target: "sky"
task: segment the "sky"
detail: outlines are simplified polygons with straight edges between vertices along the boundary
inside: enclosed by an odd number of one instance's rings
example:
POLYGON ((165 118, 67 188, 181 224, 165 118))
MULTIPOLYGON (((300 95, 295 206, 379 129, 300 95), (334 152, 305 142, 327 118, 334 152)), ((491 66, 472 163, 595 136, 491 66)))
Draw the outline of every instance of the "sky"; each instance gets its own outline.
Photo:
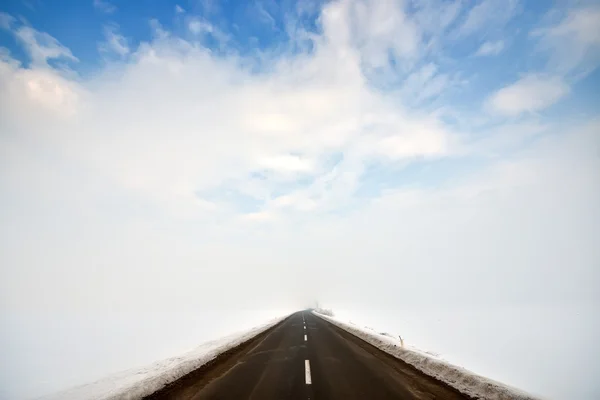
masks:
POLYGON ((600 1, 451 0, 219 1, 7 0, 0 5, 0 348, 0 399, 20 399, 43 395, 186 351, 203 342, 319 302, 341 316, 403 335, 406 341, 481 374, 542 396, 560 399, 599 399, 600 265, 600 1))

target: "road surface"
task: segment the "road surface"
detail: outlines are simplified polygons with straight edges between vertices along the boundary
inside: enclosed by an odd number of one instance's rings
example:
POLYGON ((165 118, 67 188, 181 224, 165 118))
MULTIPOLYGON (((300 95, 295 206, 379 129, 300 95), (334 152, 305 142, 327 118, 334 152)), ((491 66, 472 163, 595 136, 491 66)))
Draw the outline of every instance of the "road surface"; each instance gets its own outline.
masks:
POLYGON ((358 399, 464 399, 468 398, 443 383, 421 373, 412 367, 309 312, 297 312, 271 329, 157 392, 146 399, 236 399, 276 400, 285 399, 304 400, 341 399, 345 400, 358 399))

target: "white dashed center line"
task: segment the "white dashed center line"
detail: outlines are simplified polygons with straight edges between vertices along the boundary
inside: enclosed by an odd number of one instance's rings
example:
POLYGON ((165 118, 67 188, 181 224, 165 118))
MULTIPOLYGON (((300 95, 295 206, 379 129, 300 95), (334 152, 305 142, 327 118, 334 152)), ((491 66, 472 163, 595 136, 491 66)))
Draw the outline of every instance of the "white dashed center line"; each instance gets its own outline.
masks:
POLYGON ((311 378, 310 365, 309 360, 305 360, 305 376, 306 384, 309 385, 311 384, 311 378))
POLYGON ((304 338, 305 343, 307 340, 307 336, 305 333, 304 338))

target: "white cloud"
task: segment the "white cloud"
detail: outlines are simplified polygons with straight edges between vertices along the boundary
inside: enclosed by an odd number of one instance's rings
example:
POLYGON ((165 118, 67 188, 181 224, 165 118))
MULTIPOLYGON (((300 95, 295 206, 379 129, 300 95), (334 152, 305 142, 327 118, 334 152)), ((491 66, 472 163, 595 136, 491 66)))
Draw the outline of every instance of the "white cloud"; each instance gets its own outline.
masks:
MULTIPOLYGON (((582 125, 570 121, 552 129, 548 138, 539 138, 535 122, 520 132, 514 125, 494 127, 494 135, 511 143, 464 146, 468 137, 433 114, 407 108, 399 93, 374 90, 362 66, 381 66, 385 48, 408 60, 419 55, 421 33, 399 5, 394 11, 389 2, 327 3, 321 17, 323 34, 315 34, 311 52, 263 54, 267 68, 255 74, 241 54, 218 55, 202 46, 203 20, 187 41, 154 23, 155 35, 106 69, 82 76, 52 68, 46 61, 53 57, 75 58, 55 39, 23 41, 36 63, 24 66, 3 52, 0 61, 0 243, 0 291, 2 302, 3 348, 12 349, 5 376, 46 379, 38 388, 6 379, 0 385, 31 398, 76 382, 63 366, 70 365, 83 383, 106 373, 166 357, 237 328, 241 318, 256 309, 302 308, 315 299, 373 310, 409 308, 418 314, 443 302, 452 316, 476 298, 481 307, 521 310, 526 303, 570 303, 576 311, 596 300, 598 291, 598 205, 598 121, 582 125), (358 196, 372 167, 384 169, 393 186, 358 196), (215 188, 238 196, 232 204, 202 196, 215 188), (159 322, 146 327, 139 318, 148 309, 159 322), (232 325, 205 323, 217 320, 211 313, 231 316, 232 325), (68 327, 49 337, 38 333, 50 326, 68 327), (186 315, 184 326, 173 320, 173 309, 186 315), (448 178, 437 184, 436 164, 448 178), (130 353, 131 337, 144 337, 130 353), (115 323, 115 309, 126 322, 115 323), (525 150, 519 135, 527 137, 529 145, 525 150), (56 350, 61 347, 77 350, 77 354, 56 350), (81 315, 95 322, 86 326, 81 315)), ((509 115, 539 111, 569 92, 562 79, 531 75, 497 92, 490 100, 493 111, 509 115)), ((543 385, 545 379, 569 388, 593 387, 577 374, 532 373, 540 356, 555 355, 555 342, 532 353, 531 362, 498 364, 492 355, 471 361, 510 378, 527 376, 525 383, 557 394, 561 387, 543 385)), ((490 341, 511 349, 517 339, 475 327, 495 327, 493 315, 485 312, 472 326, 458 325, 463 337, 487 344, 472 351, 486 350, 490 341)), ((440 83, 427 88, 441 75, 441 63, 424 63, 417 71, 405 65, 414 92, 441 93, 440 83)), ((428 343, 439 343, 458 326, 450 319, 429 330, 428 343)), ((592 355, 597 335, 590 335, 577 357, 592 355)), ((549 360, 561 366, 569 358, 549 360)), ((581 371, 597 371, 596 362, 581 371)), ((506 327, 521 322, 507 318, 506 327)), ((474 132, 486 137, 488 129, 474 132)))
POLYGON ((393 159, 420 156, 431 156, 447 154, 448 150, 446 134, 443 130, 436 131, 425 126, 415 125, 413 131, 409 134, 392 136, 382 139, 378 145, 381 153, 393 159))
POLYGON ((179 5, 177 3, 175 6, 175 12, 176 14, 180 14, 185 13, 185 9, 179 5))
MULTIPOLYGON (((61 131, 60 135, 49 138, 48 148, 66 154, 85 168, 91 168, 116 184, 164 207, 168 213, 195 209, 198 217, 207 213, 206 208, 198 206, 196 192, 232 179, 239 181, 265 169, 275 171, 265 183, 273 187, 299 174, 307 174, 316 178, 332 169, 326 164, 331 155, 343 152, 354 153, 355 161, 338 166, 352 170, 335 172, 340 185, 313 186, 315 202, 329 198, 324 192, 351 193, 362 170, 362 164, 376 160, 398 160, 431 155, 442 156, 451 151, 444 127, 427 116, 411 116, 385 95, 371 91, 360 71, 359 60, 351 56, 351 49, 340 52, 340 47, 328 40, 320 41, 313 56, 300 55, 274 61, 272 73, 263 77, 252 75, 240 67, 236 56, 216 58, 196 43, 187 42, 166 32, 156 35, 153 42, 131 50, 115 27, 106 27, 107 47, 121 56, 131 54, 130 61, 111 67, 122 72, 96 76, 92 81, 66 80, 52 71, 45 72, 46 82, 56 82, 56 89, 41 91, 42 86, 30 84, 27 96, 24 88, 15 85, 13 98, 23 98, 22 109, 27 109, 33 101, 46 105, 46 112, 73 117, 65 126, 39 118, 18 119, 18 115, 6 115, 5 122, 20 132, 61 131), (43 100, 40 93, 53 100, 43 100)), ((199 20, 191 20, 190 30, 211 31, 212 27, 199 20)), ((10 74, 38 74, 37 70, 25 70, 12 66, 10 74)), ((56 49, 54 56, 71 53, 52 39, 56 49)))
POLYGON ((77 84, 66 76, 70 73, 61 68, 53 69, 48 65, 48 60, 59 59, 65 60, 78 61, 69 49, 65 47, 54 38, 46 33, 40 32, 29 26, 17 26, 14 19, 10 19, 11 22, 7 26, 11 34, 15 36, 24 48, 31 61, 31 68, 25 68, 6 51, 1 52, 0 63, 2 67, 0 79, 4 91, 1 101, 4 112, 10 114, 17 120, 26 121, 28 110, 41 113, 44 118, 57 118, 62 119, 74 115, 84 91, 77 84))
POLYGON ((585 45, 596 45, 600 44, 600 8, 582 8, 573 10, 569 12, 566 18, 557 25, 549 29, 547 33, 552 36, 572 36, 577 42, 581 42, 585 45))
POLYGON ((127 56, 130 52, 130 49, 128 44, 127 39, 118 32, 119 28, 117 25, 112 24, 104 27, 105 42, 100 44, 99 47, 101 51, 114 53, 121 57, 127 56))
POLYGON ((497 55, 501 53, 504 48, 504 42, 501 40, 492 42, 488 41, 484 42, 479 48, 475 54, 477 56, 486 56, 497 55))
POLYGON ((108 1, 104 0, 93 0, 93 5, 95 9, 107 14, 111 14, 117 11, 117 7, 113 4, 108 1))
POLYGON ((201 18, 197 17, 193 17, 188 20, 187 25, 188 28, 191 33, 197 36, 202 37, 209 35, 218 41, 221 46, 225 45, 230 39, 228 35, 216 26, 209 22, 201 18))
POLYGON ((276 217, 274 214, 266 211, 260 211, 258 212, 250 213, 242 215, 241 218, 242 221, 253 222, 257 222, 261 223, 273 221, 276 217))
POLYGON ((526 112, 531 113, 540 111, 554 104, 569 93, 569 86, 557 77, 545 77, 534 75, 529 75, 510 85, 499 90, 488 99, 488 104, 494 112, 510 116, 517 116, 526 112))
POLYGON ((301 192, 297 192, 297 193, 279 196, 272 201, 272 205, 277 208, 289 207, 293 207, 298 210, 305 211, 310 211, 314 210, 317 206, 316 202, 309 197, 306 193, 301 192))
POLYGON ((345 47, 350 46, 359 51, 364 64, 371 69, 388 68, 390 52, 399 59, 413 58, 419 54, 420 33, 414 22, 406 15, 403 2, 364 0, 358 1, 343 1, 333 2, 325 7, 321 15, 321 20, 324 30, 325 37, 332 43, 345 47))
POLYGON ((573 76, 577 78, 586 76, 600 64, 600 7, 594 6, 576 8, 568 11, 564 18, 554 25, 547 28, 534 31, 532 35, 541 37, 541 47, 550 53, 550 60, 548 68, 558 74, 573 76))
POLYGON ((314 168, 313 162, 311 160, 307 160, 300 157, 288 154, 281 155, 260 159, 259 164, 264 168, 271 169, 275 171, 286 172, 311 172, 314 168))
POLYGON ((212 25, 206 21, 199 19, 193 19, 188 22, 188 28, 191 32, 195 34, 212 33, 214 29, 212 25))

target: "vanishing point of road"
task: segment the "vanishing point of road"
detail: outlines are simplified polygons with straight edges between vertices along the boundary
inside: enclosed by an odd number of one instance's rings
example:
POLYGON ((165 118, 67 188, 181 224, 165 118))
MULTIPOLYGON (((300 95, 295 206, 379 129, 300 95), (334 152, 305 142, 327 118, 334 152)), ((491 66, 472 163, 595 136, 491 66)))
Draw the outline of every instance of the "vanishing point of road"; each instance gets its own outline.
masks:
POLYGON ((426 375, 400 360, 384 352, 308 311, 293 314, 275 326, 160 390, 145 399, 180 399, 184 400, 201 399, 237 400, 241 399, 278 400, 370 399, 468 399, 464 395, 432 377, 426 375))

